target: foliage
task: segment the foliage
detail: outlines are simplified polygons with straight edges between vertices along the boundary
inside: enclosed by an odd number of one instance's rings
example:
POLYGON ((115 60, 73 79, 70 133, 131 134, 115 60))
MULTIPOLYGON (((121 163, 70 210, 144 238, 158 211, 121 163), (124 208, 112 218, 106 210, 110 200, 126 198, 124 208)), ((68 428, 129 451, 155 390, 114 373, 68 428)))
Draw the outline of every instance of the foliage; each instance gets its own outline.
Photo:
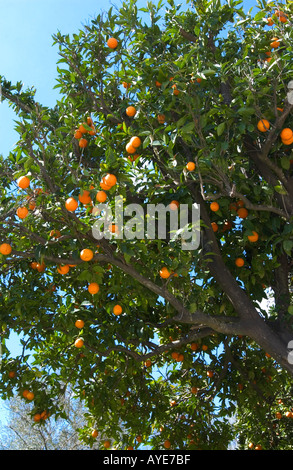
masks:
POLYGON ((172 449, 226 449, 234 438, 239 449, 248 448, 249 441, 266 449, 291 449, 292 365, 288 359, 288 344, 292 337, 292 259, 293 195, 291 146, 280 137, 282 129, 292 127, 292 103, 286 98, 292 73, 292 4, 257 3, 257 13, 245 13, 240 0, 203 0, 180 6, 169 0, 166 5, 149 2, 141 10, 133 0, 98 16, 72 37, 59 32, 53 37, 60 55, 56 85, 61 95, 54 108, 47 108, 34 100, 34 90, 24 90, 21 83, 13 85, 2 76, 2 98, 9 102, 17 114, 16 129, 21 137, 12 152, 0 160, 1 180, 0 206, 1 242, 11 244, 12 253, 1 255, 1 335, 3 343, 1 395, 7 399, 28 389, 34 393, 32 414, 44 408, 53 416, 66 416, 58 398, 64 393, 64 383, 69 384, 87 408, 87 423, 80 432, 80 438, 88 442, 92 425, 111 438, 111 445, 123 449, 145 445, 160 450, 168 438, 172 449), (118 182, 106 190, 108 206, 114 211, 115 196, 122 196, 125 203, 169 205, 174 200, 182 204, 199 204, 201 217, 201 243, 197 250, 183 250, 180 237, 125 239, 115 235, 97 241, 92 230, 99 216, 94 207, 103 176, 114 173, 118 182), (23 353, 13 360, 4 344, 11 330, 23 335, 23 353), (141 144, 133 155, 125 149, 132 136, 140 136, 141 144), (76 211, 68 211, 64 203, 72 196, 79 202, 76 211), (17 179, 28 175, 31 185, 26 189, 18 188, 17 179), (95 254, 91 261, 81 260, 80 253, 87 248, 95 254), (18 207, 26 205, 30 211, 22 220, 16 214, 18 207), (90 295, 87 286, 96 281, 100 292, 90 295), (56 270, 59 265, 71 265, 66 275, 56 270), (113 36, 119 41, 113 50, 106 43, 113 36), (129 105, 137 109, 133 118, 125 113, 129 105), (122 305, 123 314, 113 315, 113 306, 122 305), (260 120, 268 121, 269 129, 258 130, 260 120), (166 266, 170 275, 163 280, 159 273, 166 266), (271 294, 274 300, 271 308, 263 307, 271 294), (82 349, 75 347, 75 339, 83 337, 82 349), (196 165, 192 172, 185 167, 190 160, 196 165), (244 258, 244 267, 236 266, 235 259, 244 258), (75 326, 76 319, 85 321, 81 330, 75 326), (255 243, 249 239, 253 232, 259 235, 255 243), (211 210, 211 202, 220 204, 218 210, 211 210), (84 123, 82 136, 74 133, 84 123), (243 205, 248 210, 244 217, 239 211, 243 205), (275 36, 280 42, 270 46, 275 36))

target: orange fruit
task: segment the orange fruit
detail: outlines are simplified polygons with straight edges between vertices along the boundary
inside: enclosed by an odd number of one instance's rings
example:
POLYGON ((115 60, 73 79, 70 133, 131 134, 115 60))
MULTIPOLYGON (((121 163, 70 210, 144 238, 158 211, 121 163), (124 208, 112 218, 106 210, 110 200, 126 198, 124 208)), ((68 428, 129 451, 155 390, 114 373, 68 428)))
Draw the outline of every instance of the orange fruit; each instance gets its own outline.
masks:
POLYGON ((283 139, 282 138, 282 143, 285 145, 291 145, 293 142, 293 135, 292 138, 287 140, 283 139))
POLYGON ((0 245, 0 253, 3 255, 9 255, 11 253, 12 249, 11 245, 7 243, 4 243, 0 245))
POLYGON ((40 413, 36 413, 34 416, 34 420, 35 422, 39 422, 41 419, 41 414, 40 413))
POLYGON ((218 230, 218 224, 216 222, 212 222, 211 225, 214 232, 217 232, 218 230))
POLYGON ((276 412, 276 417, 277 419, 281 419, 282 418, 282 414, 280 412, 276 412))
POLYGON ((244 266, 245 263, 243 259, 241 258, 236 258, 235 263, 237 267, 241 267, 244 266))
POLYGON ((68 273, 70 268, 69 269, 69 265, 60 265, 57 269, 58 273, 62 274, 63 275, 68 273))
POLYGON ((114 49, 118 46, 118 42, 116 38, 112 37, 108 39, 107 44, 109 48, 114 49))
POLYGON ((194 386, 191 388, 191 393, 193 394, 197 394, 198 390, 198 388, 194 386))
POLYGON ((80 254, 80 258, 84 261, 88 261, 92 260, 92 259, 94 255, 93 251, 90 249, 83 249, 80 254))
POLYGON ((98 191, 96 195, 96 200, 101 203, 104 203, 105 202, 107 198, 107 194, 102 190, 103 191, 98 191))
POLYGON ((58 230, 51 230, 50 235, 50 237, 55 238, 60 238, 61 236, 61 232, 58 230))
POLYGON ((118 304, 114 306, 113 309, 113 313, 117 316, 121 314, 123 310, 121 306, 118 304))
POLYGON ((142 143, 140 138, 138 136, 134 136, 130 139, 130 143, 134 148, 138 148, 141 144, 142 143))
POLYGON ((279 47, 280 45, 280 40, 277 38, 273 38, 271 43, 270 44, 271 49, 275 48, 275 49, 279 47))
POLYGON ((258 241, 259 237, 258 233, 254 231, 252 231, 252 235, 250 235, 249 234, 248 239, 250 242, 254 242, 258 241))
POLYGON ((136 108, 134 106, 130 106, 126 108, 126 112, 127 116, 131 117, 135 116, 136 112, 136 108))
POLYGON ((86 148, 88 144, 88 143, 87 139, 83 138, 82 137, 79 141, 79 147, 84 148, 86 148))
POLYGON ((191 350, 196 351, 198 348, 198 344, 193 342, 190 346, 191 350))
POLYGON ((34 399, 34 393, 30 391, 28 391, 27 395, 26 393, 26 398, 31 401, 34 399))
POLYGON ((166 449, 170 449, 171 445, 171 443, 168 439, 164 441, 164 446, 166 449))
POLYGON ((152 365, 152 361, 149 359, 147 359, 144 364, 146 368, 147 366, 147 368, 150 367, 152 365))
POLYGON ((71 197, 67 199, 65 203, 65 206, 68 211, 73 212, 77 209, 78 205, 78 203, 75 198, 71 197))
POLYGON ((83 134, 86 134, 88 132, 85 126, 83 125, 85 124, 82 124, 80 125, 78 130, 83 134))
POLYGON ((257 127, 260 132, 265 132, 270 128, 270 124, 268 120, 264 119, 260 120, 259 120, 257 124, 257 127))
POLYGON ((28 393, 29 393, 29 390, 25 389, 24 391, 23 389, 22 395, 25 399, 26 398, 28 393))
POLYGON ((132 154, 134 154, 136 152, 136 148, 129 142, 127 143, 125 148, 126 148, 127 153, 132 154))
POLYGON ((293 131, 289 128, 285 128, 281 131, 280 135, 281 139, 287 141, 285 140, 289 140, 292 139, 293 135, 293 131))
POLYGON ((196 81, 199 83, 201 83, 202 79, 203 78, 198 77, 197 79, 196 77, 196 81))
POLYGON ((10 379, 11 378, 15 378, 16 374, 15 371, 9 371, 8 375, 10 379))
POLYGON ((104 441, 104 444, 103 444, 105 448, 108 448, 106 449, 110 448, 111 444, 110 440, 108 440, 104 441))
POLYGON ((140 443, 142 442, 142 438, 139 434, 136 438, 136 440, 139 444, 140 443))
POLYGON ((117 179, 115 175, 113 174, 108 174, 103 178, 103 182, 108 186, 111 188, 112 187, 117 183, 117 179))
POLYGON ((99 285, 97 283, 93 282, 89 284, 88 289, 89 293, 93 295, 98 293, 100 289, 99 285))
POLYGON ((165 122, 165 115, 163 114, 158 114, 157 119, 160 124, 164 124, 165 122))
POLYGON ((36 202, 33 200, 32 199, 29 203, 29 210, 33 211, 36 207, 36 202))
POLYGON ((218 211, 220 207, 218 203, 214 201, 214 202, 211 203, 210 206, 211 211, 216 212, 218 211))
POLYGON ((248 215, 248 210, 246 208, 242 207, 238 209, 237 212, 238 216, 243 219, 247 217, 248 215))
POLYGON ((175 200, 172 200, 169 205, 169 208, 172 210, 177 210, 179 207, 179 202, 175 200))
POLYGON ((119 231, 118 226, 114 224, 110 224, 112 225, 109 225, 109 231, 112 233, 118 233, 119 231))
POLYGON ((273 26, 274 23, 271 17, 269 17, 265 20, 267 21, 267 25, 269 26, 273 26))
POLYGON ((98 435, 99 434, 97 430, 95 430, 97 429, 93 430, 91 434, 93 438, 96 438, 98 435))
POLYGON ((207 372, 207 376, 210 378, 212 378, 214 374, 213 371, 209 370, 207 372))
POLYGON ((74 343, 74 346, 77 348, 82 348, 84 344, 84 342, 83 338, 77 338, 74 343))
POLYGON ((18 178, 17 182, 18 186, 22 189, 25 189, 29 187, 30 185, 30 180, 27 176, 23 176, 19 178, 18 178))
POLYGON ((130 87, 131 85, 132 84, 124 81, 123 80, 122 84, 125 89, 131 88, 130 87))
POLYGON ((78 197, 79 201, 83 204, 90 204, 91 202, 90 192, 87 190, 82 190, 78 197))
POLYGON ((179 353, 175 351, 174 350, 171 354, 172 359, 177 360, 178 360, 179 354, 179 353))
POLYGON ((36 268, 38 272, 43 272, 45 269, 45 264, 43 261, 42 263, 38 263, 36 264, 36 268))
POLYGON ((76 319, 75 325, 78 329, 82 329, 84 326, 84 321, 80 319, 78 319, 77 321, 76 319))
POLYGON ((110 188, 112 187, 108 185, 104 182, 104 178, 103 178, 100 184, 101 189, 105 191, 112 189, 110 188))
POLYGON ((76 139, 80 139, 82 137, 83 133, 80 129, 77 129, 74 134, 74 136, 76 139))
POLYGON ((190 171, 194 171, 196 167, 196 166, 194 162, 188 162, 186 166, 187 170, 190 171))
POLYGON ((176 96, 178 96, 180 92, 177 88, 177 86, 175 83, 173 86, 172 84, 173 94, 176 96))
POLYGON ((167 268, 168 267, 163 267, 160 271, 159 273, 161 278, 165 279, 169 278, 169 277, 171 274, 167 268))
POLYGON ((155 82, 155 86, 159 88, 160 88, 162 84, 160 83, 162 82, 156 81, 155 82))
POLYGON ((25 207, 19 207, 16 212, 17 216, 22 219, 26 218, 29 213, 28 209, 25 207))

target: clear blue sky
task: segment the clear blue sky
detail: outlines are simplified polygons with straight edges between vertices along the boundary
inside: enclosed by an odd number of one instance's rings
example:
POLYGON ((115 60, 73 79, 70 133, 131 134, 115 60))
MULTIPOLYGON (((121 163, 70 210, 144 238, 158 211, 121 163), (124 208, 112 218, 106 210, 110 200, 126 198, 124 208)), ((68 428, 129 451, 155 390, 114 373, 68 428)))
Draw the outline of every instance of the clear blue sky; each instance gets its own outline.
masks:
MULTIPOLYGON (((24 84, 24 88, 34 86, 37 90, 36 99, 41 103, 48 106, 54 106, 58 91, 53 89, 57 75, 58 46, 52 46, 52 35, 59 30, 64 34, 77 32, 88 22, 103 10, 108 10, 112 3, 119 6, 120 0, 111 2, 107 0, 11 0, 1 2, 0 19, 0 41, 1 47, 0 74, 13 83, 21 80, 24 84)), ((5 102, 0 104, 0 154, 6 156, 13 147, 17 137, 13 129, 15 115, 5 102)), ((256 0, 244 0, 245 9, 247 10, 256 4, 256 0)), ((19 348, 17 338, 8 344, 13 346, 12 352, 17 353, 19 348)), ((145 6, 148 0, 139 0, 139 6, 145 6)), ((5 417, 1 411, 1 400, 0 402, 0 421, 5 417)))

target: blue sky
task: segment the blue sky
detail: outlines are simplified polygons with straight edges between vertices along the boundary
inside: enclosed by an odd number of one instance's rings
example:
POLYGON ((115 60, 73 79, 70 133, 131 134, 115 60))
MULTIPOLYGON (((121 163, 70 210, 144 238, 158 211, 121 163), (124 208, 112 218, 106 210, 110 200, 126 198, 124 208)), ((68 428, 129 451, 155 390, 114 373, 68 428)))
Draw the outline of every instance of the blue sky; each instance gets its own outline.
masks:
MULTIPOLYGON (((64 34, 78 32, 82 25, 88 22, 103 10, 108 10, 111 5, 110 0, 10 0, 6 2, 1 2, 0 31, 1 56, 0 61, 0 74, 13 83, 22 80, 25 88, 33 86, 37 89, 36 99, 41 103, 48 106, 53 106, 59 91, 53 89, 57 75, 58 46, 52 46, 52 35, 59 30, 64 34)), ((18 135, 13 131, 15 115, 5 102, 0 104, 0 154, 7 155, 16 141, 18 135)), ((14 340, 9 344, 13 347, 12 351, 16 354, 18 350, 18 341, 14 336, 14 340)), ((256 0, 244 0, 245 10, 255 5, 256 0)), ((145 6, 148 0, 139 0, 139 6, 145 6)), ((0 421, 5 416, 1 412, 1 400, 0 402, 0 421)), ((119 6, 121 1, 113 1, 112 3, 119 6)))

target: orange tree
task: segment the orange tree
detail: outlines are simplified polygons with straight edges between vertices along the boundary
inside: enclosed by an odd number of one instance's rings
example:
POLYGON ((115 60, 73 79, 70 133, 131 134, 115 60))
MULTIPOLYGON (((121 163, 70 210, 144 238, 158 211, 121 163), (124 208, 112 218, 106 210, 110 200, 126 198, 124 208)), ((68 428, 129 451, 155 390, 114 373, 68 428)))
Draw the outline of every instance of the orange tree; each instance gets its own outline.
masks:
POLYGON ((79 431, 82 440, 93 443, 92 431, 109 436, 105 445, 123 449, 147 445, 154 449, 224 449, 237 438, 237 449, 291 449, 292 425, 292 362, 289 357, 292 335, 292 249, 293 245, 292 102, 290 88, 292 53, 292 3, 281 5, 259 1, 255 13, 245 13, 239 1, 202 0, 179 7, 170 0, 165 5, 149 3, 139 10, 134 0, 95 18, 73 37, 59 33, 54 36, 60 55, 57 83, 61 96, 52 110, 35 101, 33 89, 24 90, 20 82, 14 85, 2 77, 2 96, 16 111, 19 140, 9 155, 1 158, 1 300, 0 311, 2 344, 1 391, 3 399, 17 393, 31 402, 32 416, 44 414, 36 425, 45 425, 47 418, 64 414, 59 398, 69 384, 86 405, 88 425, 79 431), (96 238, 92 229, 101 214, 95 205, 102 201, 114 210, 114 200, 119 194, 126 204, 161 204, 179 212, 181 204, 200 206, 200 243, 197 249, 183 250, 180 238, 120 237, 115 222, 110 226, 111 237, 96 238), (11 331, 22 334, 23 353, 12 359, 4 343, 11 331))

